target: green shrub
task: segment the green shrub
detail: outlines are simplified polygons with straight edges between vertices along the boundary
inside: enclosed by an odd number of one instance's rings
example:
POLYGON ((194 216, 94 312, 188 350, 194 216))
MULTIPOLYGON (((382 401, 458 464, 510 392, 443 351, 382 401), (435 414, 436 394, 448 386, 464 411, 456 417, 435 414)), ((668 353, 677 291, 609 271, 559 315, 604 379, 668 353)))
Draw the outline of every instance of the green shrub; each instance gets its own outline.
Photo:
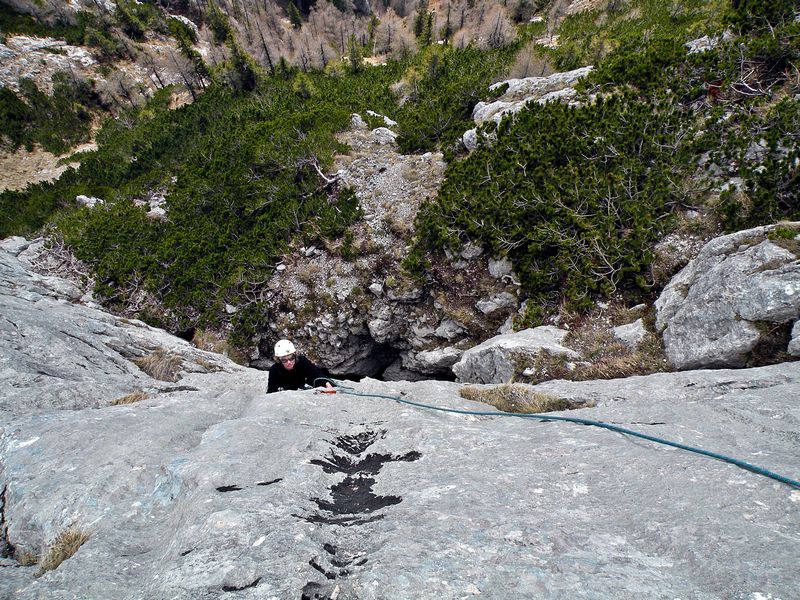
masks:
POLYGON ((62 72, 53 74, 53 95, 49 96, 40 90, 32 80, 20 79, 20 95, 7 88, 0 89, 0 126, 3 133, 0 143, 9 150, 15 150, 23 145, 30 150, 37 144, 56 154, 61 154, 76 144, 88 140, 93 111, 100 107, 99 97, 90 84, 83 80, 72 77, 62 72))
POLYGON ((410 64, 404 76, 412 92, 398 113, 399 133, 396 141, 404 153, 428 151, 438 147, 449 148, 464 131, 472 127, 472 112, 476 104, 489 96, 488 86, 498 77, 502 75, 511 63, 518 48, 516 44, 503 49, 484 51, 470 46, 462 50, 449 47, 432 47, 423 52, 410 64))
POLYGON ((448 246, 455 248, 472 240, 496 255, 509 255, 533 304, 566 302, 574 308, 588 307, 595 297, 622 291, 633 294, 647 292, 651 248, 669 225, 668 215, 675 198, 670 181, 684 157, 679 144, 683 115, 666 101, 661 106, 638 100, 634 94, 619 94, 576 109, 561 104, 533 105, 499 126, 495 145, 481 147, 464 160, 450 164, 437 200, 424 203, 417 216, 418 251, 405 263, 412 271, 421 269, 412 259, 448 246))
POLYGON ((728 22, 744 28, 763 27, 767 26, 774 27, 784 22, 792 20, 796 14, 800 12, 800 8, 795 0, 730 0, 730 9, 726 15, 728 22))

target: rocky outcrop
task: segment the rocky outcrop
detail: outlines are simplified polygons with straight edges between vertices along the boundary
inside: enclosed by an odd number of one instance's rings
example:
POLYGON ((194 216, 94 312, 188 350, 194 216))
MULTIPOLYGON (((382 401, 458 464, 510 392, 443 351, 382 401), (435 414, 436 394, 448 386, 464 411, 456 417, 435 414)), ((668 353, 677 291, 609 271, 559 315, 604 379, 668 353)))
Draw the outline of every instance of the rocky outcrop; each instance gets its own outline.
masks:
POLYGON ((423 199, 434 196, 444 176, 445 164, 441 154, 403 155, 395 142, 394 121, 386 116, 370 113, 388 126, 370 129, 361 115, 352 115, 351 128, 338 137, 351 150, 335 158, 333 179, 355 190, 364 218, 351 227, 352 239, 348 250, 334 243, 320 248, 296 248, 269 283, 269 305, 283 308, 271 323, 271 331, 263 332, 253 365, 266 369, 271 363, 271 346, 279 337, 290 337, 334 374, 410 379, 433 377, 453 378, 450 369, 463 350, 498 330, 518 310, 518 285, 508 260, 483 255, 482 249, 468 246, 437 269, 455 290, 443 289, 433 296, 421 283, 405 277, 400 264, 412 236, 414 218, 423 199), (460 292, 467 287, 469 296, 460 292))
POLYGON ((0 251, 0 382, 0 417, 5 413, 19 414, 37 411, 108 406, 117 400, 135 393, 154 394, 184 389, 183 383, 175 383, 181 373, 221 371, 234 373, 242 369, 219 355, 199 350, 187 342, 138 321, 122 319, 78 303, 85 294, 75 283, 57 277, 41 276, 30 271, 31 266, 6 249, 20 253, 28 246, 13 238, 6 241, 0 251), (170 381, 155 379, 145 371, 150 356, 159 357, 171 366, 170 381))
MULTIPOLYGON (((574 85, 591 72, 592 67, 588 66, 567 72, 555 73, 546 77, 531 77, 520 79, 513 79, 497 83, 491 86, 491 90, 505 89, 499 97, 489 102, 478 102, 473 110, 473 119, 478 127, 484 123, 491 121, 498 123, 507 115, 512 115, 520 111, 530 103, 545 103, 553 101, 569 101, 575 94, 574 85)), ((476 128, 468 131, 462 136, 462 142, 468 151, 475 150, 480 140, 476 128)))
MULTIPOLYGON (((364 380, 349 393, 331 396, 302 391, 264 395, 267 374, 187 349, 182 339, 73 303, 60 290, 70 285, 37 276, 9 252, 0 252, 3 326, 0 361, 6 411, 0 412, 0 596, 25 600, 108 599, 188 600, 234 596, 253 598, 531 598, 542 597, 689 598, 700 588, 710 597, 790 597, 796 588, 798 490, 722 462, 617 435, 602 429, 563 423, 431 411, 390 400, 406 399, 452 409, 485 411, 490 407, 460 399, 458 384, 445 382, 392 383, 364 380), (153 343, 181 352, 186 361, 216 360, 217 369, 183 373, 178 385, 165 385, 140 374, 124 354, 153 343), (38 564, 56 537, 67 529, 83 531, 89 540, 53 570, 41 571, 38 564), (132 404, 108 406, 118 392, 147 386, 151 397, 132 404)), ((673 373, 602 382, 551 381, 533 389, 591 407, 561 414, 606 421, 758 463, 785 476, 797 476, 800 428, 791 416, 800 387, 800 373, 791 363, 756 369, 673 373)))
POLYGON ((464 352, 459 361, 451 367, 459 382, 478 383, 502 383, 507 382, 533 364, 537 357, 544 352, 552 356, 562 356, 568 359, 579 359, 580 355, 574 351, 561 345, 567 331, 551 326, 543 326, 512 333, 496 336, 464 352))
POLYGON ((700 252, 666 287, 657 301, 657 329, 663 333, 664 348, 669 361, 678 369, 717 367, 739 367, 756 363, 762 348, 768 346, 768 358, 788 349, 792 328, 800 313, 800 223, 786 223, 781 225, 760 227, 717 238, 706 244, 700 252))

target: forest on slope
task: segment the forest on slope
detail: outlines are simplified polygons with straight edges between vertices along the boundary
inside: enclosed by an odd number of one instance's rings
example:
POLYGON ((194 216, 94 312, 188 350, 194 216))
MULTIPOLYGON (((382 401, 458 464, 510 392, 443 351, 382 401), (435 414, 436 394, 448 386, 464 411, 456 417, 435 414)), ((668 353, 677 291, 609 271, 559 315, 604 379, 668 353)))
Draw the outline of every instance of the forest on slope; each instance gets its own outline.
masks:
POLYGON ((244 348, 281 308, 262 303, 259 292, 290 244, 329 241, 343 257, 353 256, 347 229, 361 217, 353 191, 330 184, 326 170, 341 147, 333 135, 348 126, 351 114, 374 111, 397 120, 398 144, 405 153, 442 149, 449 164, 442 191, 421 208, 405 264, 408 276, 435 287, 445 251, 472 242, 511 260, 530 302, 518 325, 534 325, 558 309, 585 310, 596 300, 617 296, 633 302, 655 295, 672 273, 654 265, 654 246, 666 235, 682 228, 706 235, 800 217, 798 174, 800 170, 800 8, 795 0, 674 0, 608 0, 571 15, 562 1, 430 3, 357 3, 117 3, 115 12, 85 11, 73 19, 33 17, 3 7, 3 34, 60 35, 91 47, 108 62, 140 54, 136 42, 159 34, 175 42, 174 62, 193 101, 175 108, 176 86, 107 95, 92 82, 64 74, 54 80, 52 95, 22 81, 18 91, 0 88, 0 121, 5 149, 39 145, 61 151, 87 138, 96 115, 111 111, 96 134, 98 150, 70 157, 81 162, 58 180, 0 194, 0 236, 47 231, 93 268, 98 294, 113 310, 136 304, 139 318, 177 332, 200 326, 229 329, 234 343, 244 348), (478 101, 493 97, 489 85, 512 76, 542 75, 594 64, 574 104, 532 105, 512 119, 483 128, 495 140, 468 154, 459 141, 478 101), (169 219, 148 219, 146 204, 155 197, 167 202, 169 219), (78 194, 105 200, 92 210, 75 204, 78 194), (706 37, 704 52, 686 43, 706 37), (240 309, 228 315, 226 304, 240 309))

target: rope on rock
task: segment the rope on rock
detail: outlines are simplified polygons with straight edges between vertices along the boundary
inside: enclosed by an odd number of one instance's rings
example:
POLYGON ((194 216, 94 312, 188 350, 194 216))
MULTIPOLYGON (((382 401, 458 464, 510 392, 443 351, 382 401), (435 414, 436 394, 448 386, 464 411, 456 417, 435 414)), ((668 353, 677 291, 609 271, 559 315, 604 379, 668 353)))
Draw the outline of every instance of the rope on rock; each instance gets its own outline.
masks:
POLYGON ((691 452, 729 463, 745 470, 767 477, 800 490, 800 481, 798 481, 745 461, 714 452, 653 436, 601 421, 547 414, 535 413, 518 413, 495 411, 483 411, 448 408, 408 400, 395 395, 359 392, 352 388, 330 379, 320 378, 315 381, 315 386, 318 381, 329 382, 336 386, 337 392, 355 396, 386 399, 418 408, 456 414, 482 416, 512 417, 538 420, 543 421, 560 421, 602 428, 691 452))

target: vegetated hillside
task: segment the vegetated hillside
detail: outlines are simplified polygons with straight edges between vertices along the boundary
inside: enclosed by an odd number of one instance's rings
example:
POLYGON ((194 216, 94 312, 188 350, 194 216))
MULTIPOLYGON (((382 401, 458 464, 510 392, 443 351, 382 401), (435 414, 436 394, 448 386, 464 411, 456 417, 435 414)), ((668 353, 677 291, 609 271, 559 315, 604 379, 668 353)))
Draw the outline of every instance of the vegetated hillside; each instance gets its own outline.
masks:
MULTIPOLYGON (((272 50, 257 8, 207 5, 199 34, 207 40, 206 56, 197 51, 190 26, 171 19, 167 25, 182 50, 185 82, 196 101, 171 110, 169 86, 101 127, 97 151, 81 156, 81 169, 67 172, 59 181, 3 194, 0 234, 29 233, 48 223, 95 272, 98 292, 112 308, 126 307, 148 321, 179 332, 199 325, 232 331, 234 342, 243 347, 283 309, 260 302, 259 292, 289 244, 339 240, 328 245, 348 257, 348 226, 361 217, 352 192, 330 184, 324 173, 339 148, 332 134, 348 125, 351 112, 378 111, 398 121, 398 143, 406 153, 442 148, 450 164, 443 189, 420 212, 406 268, 430 287, 445 283, 444 250, 472 241, 512 260, 530 302, 519 323, 533 324, 560 308, 584 309, 596 300, 613 296, 632 302, 651 296, 673 272, 654 267, 653 246, 675 229, 697 236, 800 216, 796 185, 800 123, 797 2, 756 0, 659 2, 614 0, 568 16, 565 2, 521 3, 520 22, 537 12, 549 19, 508 28, 499 12, 482 46, 461 44, 450 30, 438 27, 444 11, 420 2, 410 18, 414 41, 384 66, 370 67, 361 60, 380 48, 379 35, 406 8, 378 9, 366 20, 346 6, 353 19, 349 32, 340 28, 337 61, 321 46, 322 65, 301 58, 295 67, 272 50), (457 139, 469 127, 474 104, 491 96, 488 85, 509 76, 538 74, 594 63, 595 69, 577 104, 533 106, 490 132, 497 140, 466 156, 457 139), (92 209, 74 207, 78 194, 102 198, 106 204, 92 209), (147 209, 157 203, 166 206, 167 219, 148 218, 147 209), (691 52, 685 43, 708 35, 703 52, 691 52), (358 25, 373 23, 372 35, 360 35, 358 25)), ((2 120, 23 126, 12 144, 45 143, 34 136, 44 125, 25 117, 34 100, 4 91, 2 120)), ((291 34, 324 29, 314 20, 331 7, 299 7, 291 34)), ((124 22, 125 3, 112 18, 124 22)), ((158 12, 153 4, 127 8, 158 12)))

